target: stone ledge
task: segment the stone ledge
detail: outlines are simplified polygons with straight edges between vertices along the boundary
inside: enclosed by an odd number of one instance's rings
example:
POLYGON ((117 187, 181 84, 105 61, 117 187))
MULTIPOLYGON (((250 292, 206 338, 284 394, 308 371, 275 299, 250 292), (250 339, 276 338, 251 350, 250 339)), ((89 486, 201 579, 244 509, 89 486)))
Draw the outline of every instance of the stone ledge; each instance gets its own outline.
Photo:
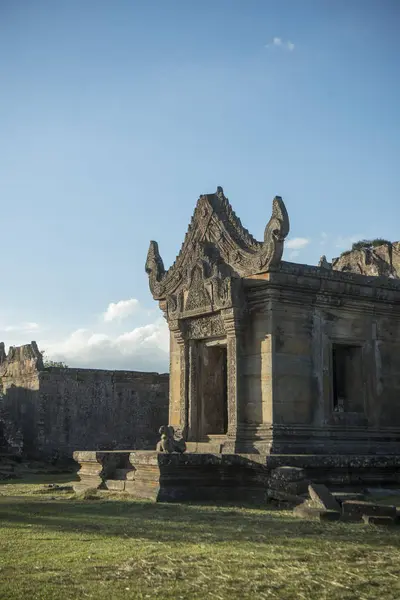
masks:
MULTIPOLYGON (((153 451, 76 451, 73 458, 80 464, 79 476, 80 480, 74 488, 81 490, 85 488, 107 487, 106 481, 125 481, 125 490, 139 497, 168 501, 177 500, 225 499, 264 498, 271 495, 271 473, 274 469, 282 467, 293 467, 304 470, 309 480, 327 483, 331 485, 347 483, 349 479, 358 484, 364 484, 371 481, 388 482, 399 476, 400 456, 386 456, 278 455, 202 453, 181 453, 166 454, 153 451)), ((299 486, 291 486, 292 495, 297 503, 299 486)), ((273 490, 273 495, 282 494, 287 499, 288 493, 281 490, 273 490)))

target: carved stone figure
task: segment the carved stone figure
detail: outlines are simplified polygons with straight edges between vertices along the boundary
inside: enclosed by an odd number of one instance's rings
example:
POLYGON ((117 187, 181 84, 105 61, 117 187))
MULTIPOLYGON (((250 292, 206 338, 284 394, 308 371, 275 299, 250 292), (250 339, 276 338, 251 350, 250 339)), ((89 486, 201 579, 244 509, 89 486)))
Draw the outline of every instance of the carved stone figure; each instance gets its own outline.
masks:
POLYGON ((186 448, 186 442, 182 439, 176 440, 174 436, 175 434, 173 426, 160 426, 159 432, 161 436, 161 440, 157 443, 156 450, 157 452, 170 453, 177 452, 181 453, 185 452, 186 448))

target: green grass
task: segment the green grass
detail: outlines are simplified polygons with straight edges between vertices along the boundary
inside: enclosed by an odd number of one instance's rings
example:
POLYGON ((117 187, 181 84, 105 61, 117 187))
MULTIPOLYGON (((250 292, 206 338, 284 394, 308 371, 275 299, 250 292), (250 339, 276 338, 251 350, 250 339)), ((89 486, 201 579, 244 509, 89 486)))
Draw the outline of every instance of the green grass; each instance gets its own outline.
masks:
POLYGON ((79 498, 67 491, 50 491, 42 485, 50 480, 64 483, 69 477, 37 477, 28 482, 9 481, 0 485, 0 599, 61 600, 86 599, 106 600, 158 598, 162 600, 197 599, 338 599, 398 600, 400 596, 400 534, 397 529, 385 529, 361 524, 323 523, 301 520, 284 511, 227 506, 160 504, 133 500, 121 494, 106 496, 102 492, 89 499, 79 498))

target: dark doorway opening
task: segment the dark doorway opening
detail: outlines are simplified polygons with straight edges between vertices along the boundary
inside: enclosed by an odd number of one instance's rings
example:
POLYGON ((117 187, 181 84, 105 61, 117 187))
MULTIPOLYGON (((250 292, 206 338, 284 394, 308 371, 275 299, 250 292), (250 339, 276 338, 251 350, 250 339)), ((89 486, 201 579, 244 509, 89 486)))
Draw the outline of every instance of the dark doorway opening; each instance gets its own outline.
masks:
POLYGON ((198 401, 199 405, 198 416, 198 430, 200 439, 205 439, 209 436, 223 435, 227 433, 228 423, 228 411, 227 394, 228 390, 227 381, 227 350, 226 345, 220 344, 208 344, 202 343, 199 349, 199 371, 197 380, 198 384, 198 401))
POLYGON ((364 412, 363 391, 362 364, 362 347, 342 344, 333 344, 332 348, 333 404, 333 410, 336 412, 364 412))

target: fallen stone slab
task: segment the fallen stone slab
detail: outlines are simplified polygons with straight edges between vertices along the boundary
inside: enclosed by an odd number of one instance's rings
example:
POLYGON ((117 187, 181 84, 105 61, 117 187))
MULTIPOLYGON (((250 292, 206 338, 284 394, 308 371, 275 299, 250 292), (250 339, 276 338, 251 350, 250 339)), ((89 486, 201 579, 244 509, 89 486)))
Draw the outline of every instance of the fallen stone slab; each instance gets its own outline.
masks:
POLYGON ((308 486, 308 490, 311 500, 319 505, 323 508, 327 510, 331 510, 341 512, 341 508, 339 503, 332 494, 326 486, 322 484, 313 483, 308 486))
POLYGON ((378 516, 395 518, 397 513, 396 506, 375 504, 364 501, 352 500, 347 500, 342 503, 342 510, 343 514, 355 514, 373 516, 378 516))
POLYGON ((370 524, 382 526, 389 526, 398 525, 398 523, 397 519, 394 519, 390 517, 385 516, 381 516, 363 515, 362 519, 366 524, 370 524))
POLYGON ((300 481, 306 479, 306 474, 304 469, 296 467, 288 466, 282 466, 276 468, 272 470, 270 475, 271 479, 281 480, 282 481, 291 482, 300 481))
POLYGON ((321 508, 317 508, 311 507, 304 503, 297 506, 293 509, 293 514, 301 518, 310 519, 318 519, 321 521, 338 521, 342 514, 338 511, 328 510, 321 508))

